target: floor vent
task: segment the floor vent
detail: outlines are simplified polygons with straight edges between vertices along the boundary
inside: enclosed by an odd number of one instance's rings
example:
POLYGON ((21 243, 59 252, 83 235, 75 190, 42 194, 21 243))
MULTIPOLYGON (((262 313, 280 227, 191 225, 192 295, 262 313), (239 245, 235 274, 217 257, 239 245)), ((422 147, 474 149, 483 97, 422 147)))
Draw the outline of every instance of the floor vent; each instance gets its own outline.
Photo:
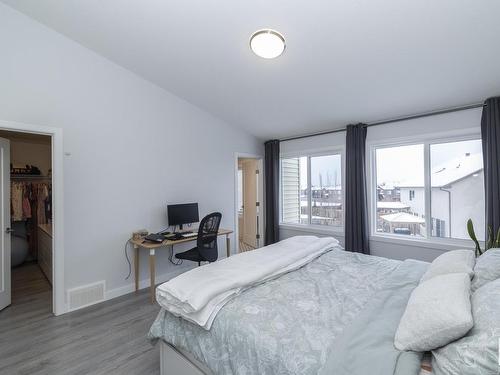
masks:
POLYGON ((71 289, 68 290, 68 299, 69 311, 76 310, 88 306, 104 301, 105 297, 105 281, 101 281, 95 283, 84 286, 71 289))

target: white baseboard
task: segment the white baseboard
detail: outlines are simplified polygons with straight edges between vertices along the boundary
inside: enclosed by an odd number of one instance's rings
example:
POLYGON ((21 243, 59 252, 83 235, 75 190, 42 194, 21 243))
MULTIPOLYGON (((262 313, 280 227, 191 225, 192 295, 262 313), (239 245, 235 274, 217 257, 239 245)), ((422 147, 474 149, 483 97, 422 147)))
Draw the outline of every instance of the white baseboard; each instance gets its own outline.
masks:
MULTIPOLYGON (((135 291, 135 284, 133 281, 127 285, 117 288, 105 291, 105 301, 109 300, 131 293, 135 291)), ((177 266, 176 269, 170 272, 155 276, 157 285, 165 282, 192 268, 192 267, 181 266, 177 266)), ((149 278, 139 281, 139 289, 150 288, 150 282, 149 278)))
MULTIPOLYGON (((127 294, 131 293, 135 291, 135 284, 132 278, 130 283, 124 286, 108 290, 106 290, 104 296, 104 300, 75 309, 70 311, 75 311, 86 307, 104 302, 127 294)), ((186 266, 176 266, 175 269, 167 273, 162 274, 156 276, 156 281, 157 285, 167 281, 177 276, 182 273, 192 269, 192 267, 186 266)), ((151 279, 147 278, 139 281, 139 289, 150 288, 150 280, 151 279)), ((64 313, 71 312, 66 308, 64 313)))

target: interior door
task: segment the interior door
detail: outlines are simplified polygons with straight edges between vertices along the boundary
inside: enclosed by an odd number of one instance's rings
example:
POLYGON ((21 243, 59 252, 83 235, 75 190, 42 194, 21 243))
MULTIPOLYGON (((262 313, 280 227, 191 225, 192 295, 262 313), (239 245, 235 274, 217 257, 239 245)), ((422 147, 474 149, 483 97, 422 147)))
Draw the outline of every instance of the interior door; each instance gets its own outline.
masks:
POLYGON ((0 236, 1 240, 0 245, 0 310, 11 304, 11 248, 10 209, 10 141, 0 137, 0 183, 1 189, 0 212, 0 228, 2 235, 0 236))
POLYGON ((257 178, 256 171, 258 166, 256 160, 249 159, 243 161, 243 208, 243 225, 244 229, 243 236, 243 242, 257 249, 257 205, 256 207, 257 199, 257 178))

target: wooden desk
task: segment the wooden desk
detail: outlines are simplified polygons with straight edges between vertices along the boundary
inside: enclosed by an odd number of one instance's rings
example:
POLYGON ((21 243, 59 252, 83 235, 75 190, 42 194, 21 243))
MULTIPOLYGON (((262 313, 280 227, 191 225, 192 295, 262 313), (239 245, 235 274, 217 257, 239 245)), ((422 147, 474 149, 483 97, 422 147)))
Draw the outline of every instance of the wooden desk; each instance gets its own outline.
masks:
MULTIPOLYGON (((139 291, 139 255, 140 249, 149 250, 150 278, 150 286, 151 302, 154 303, 155 299, 155 251, 158 249, 179 244, 195 241, 197 240, 197 236, 192 236, 192 237, 181 239, 176 241, 166 240, 161 243, 153 243, 142 240, 144 239, 135 240, 130 238, 130 242, 133 244, 134 250, 135 285, 135 291, 139 291)), ((234 231, 226 229, 219 229, 218 236, 226 236, 226 247, 227 257, 230 257, 230 240, 229 235, 234 231)))

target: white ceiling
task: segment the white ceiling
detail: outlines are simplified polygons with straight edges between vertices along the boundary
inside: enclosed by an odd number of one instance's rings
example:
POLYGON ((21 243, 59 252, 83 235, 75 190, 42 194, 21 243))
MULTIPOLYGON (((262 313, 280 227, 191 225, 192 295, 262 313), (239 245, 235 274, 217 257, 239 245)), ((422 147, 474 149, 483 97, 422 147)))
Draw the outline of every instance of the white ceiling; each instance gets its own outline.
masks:
POLYGON ((340 127, 352 122, 376 120, 482 101, 487 97, 500 94, 500 0, 471 1, 467 0, 265 0, 219 0, 215 1, 171 0, 1 0, 11 6, 207 111, 263 139, 287 136, 340 127), (281 57, 270 61, 258 58, 248 48, 249 37, 254 31, 266 27, 277 29, 286 37, 287 49, 281 57))

